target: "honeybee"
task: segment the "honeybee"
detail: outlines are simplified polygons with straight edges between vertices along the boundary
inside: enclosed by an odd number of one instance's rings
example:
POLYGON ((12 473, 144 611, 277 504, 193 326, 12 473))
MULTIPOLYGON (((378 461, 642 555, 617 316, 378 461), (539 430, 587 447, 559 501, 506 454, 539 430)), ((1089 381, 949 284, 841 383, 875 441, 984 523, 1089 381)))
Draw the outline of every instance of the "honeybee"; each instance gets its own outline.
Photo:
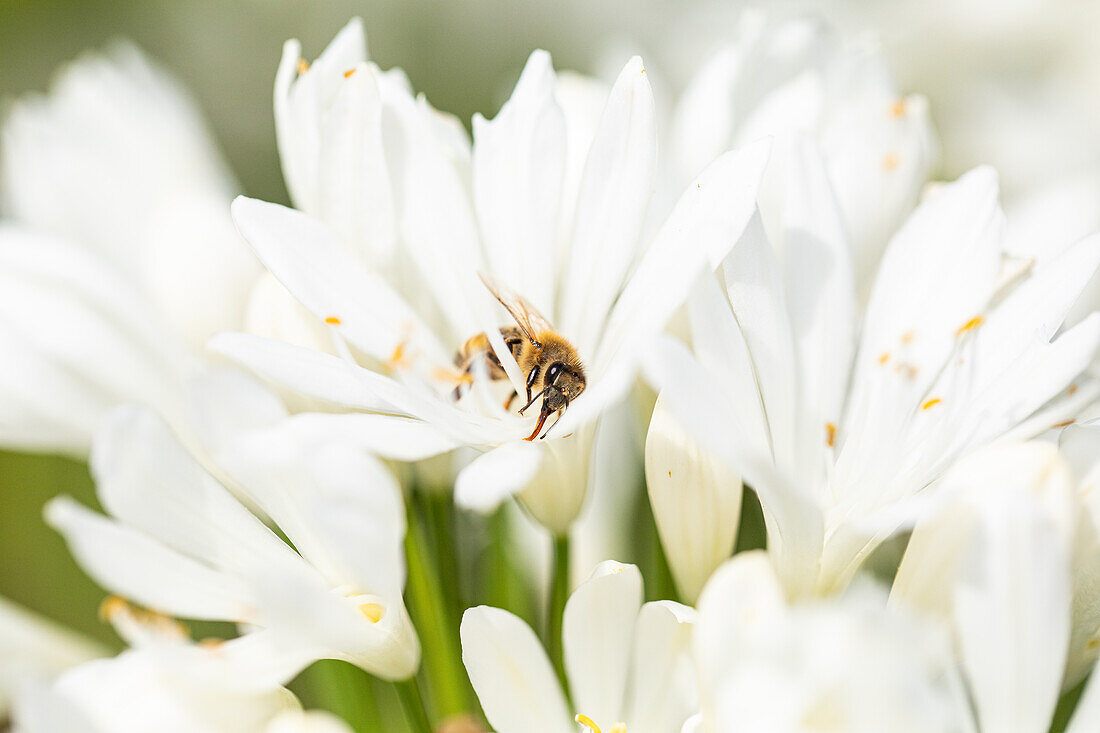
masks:
MULTIPOLYGON (((534 431, 524 440, 531 441, 539 435, 549 415, 557 413, 557 421, 568 406, 586 388, 586 379, 583 365, 574 346, 554 329, 547 319, 523 298, 479 271, 480 279, 515 320, 516 325, 502 327, 499 332, 525 378, 527 403, 518 411, 521 415, 542 396, 541 410, 534 431)), ((487 334, 480 333, 467 340, 456 354, 455 363, 468 384, 477 361, 483 360, 490 378, 494 380, 507 379, 505 371, 492 349, 487 334)), ((514 391, 505 404, 507 410, 517 395, 514 391)), ((454 391, 455 400, 461 396, 460 385, 454 391)), ((552 424, 541 437, 545 437, 552 428, 552 424)))

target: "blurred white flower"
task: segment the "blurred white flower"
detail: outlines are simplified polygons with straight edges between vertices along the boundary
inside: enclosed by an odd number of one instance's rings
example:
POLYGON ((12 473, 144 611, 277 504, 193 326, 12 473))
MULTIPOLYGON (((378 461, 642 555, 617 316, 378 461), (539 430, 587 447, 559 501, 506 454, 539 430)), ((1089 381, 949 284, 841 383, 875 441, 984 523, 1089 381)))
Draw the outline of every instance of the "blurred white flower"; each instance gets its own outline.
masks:
MULTIPOLYGON (((268 655, 247 636, 224 643, 191 643, 183 626, 163 616, 135 609, 115 597, 103 605, 106 617, 133 647, 115 657, 85 662, 65 672, 50 684, 26 687, 14 705, 13 730, 23 733, 145 733, 153 730, 165 733, 282 733, 314 730, 306 725, 316 714, 302 712, 294 696, 280 685, 287 680, 272 676, 268 655)), ((322 731, 348 731, 343 725, 322 731)))
POLYGON ((265 427, 260 409, 242 416, 255 430, 227 430, 222 436, 238 458, 228 466, 240 474, 240 492, 276 524, 294 546, 283 541, 196 463, 159 418, 143 408, 128 406, 114 412, 97 437, 91 460, 99 500, 112 517, 103 517, 62 496, 46 506, 46 521, 63 534, 78 562, 100 584, 143 605, 177 617, 229 621, 241 624, 255 643, 273 651, 268 674, 294 673, 318 658, 344 659, 386 679, 406 679, 418 669, 420 647, 401 598, 405 579, 402 546, 406 525, 399 488, 386 467, 362 452, 322 435, 311 441, 283 423, 265 427))
POLYGON ((755 9, 742 13, 734 25, 734 31, 704 64, 685 89, 675 110, 669 144, 680 167, 677 177, 684 182, 723 151, 766 135, 776 135, 776 145, 761 194, 761 209, 767 225, 782 205, 787 176, 799 174, 787 161, 791 134, 808 134, 818 141, 848 238, 858 287, 872 276, 887 241, 914 206, 937 158, 937 145, 924 96, 900 94, 875 44, 866 38, 852 43, 816 16, 784 18, 755 9))
POLYGON ((931 629, 908 617, 887 610, 884 595, 867 586, 854 587, 843 597, 788 605, 778 578, 764 552, 740 553, 716 572, 701 595, 693 646, 702 712, 685 731, 764 731, 786 733, 833 730, 849 733, 963 731, 963 692, 954 673, 946 642, 931 629))
POLYGON ((601 730, 619 733, 623 730, 644 733, 677 730, 697 708, 689 652, 695 611, 669 600, 642 604, 642 578, 636 566, 607 561, 596 567, 589 579, 575 590, 565 606, 563 625, 564 664, 570 690, 564 693, 544 650, 529 625, 509 612, 484 605, 466 610, 461 625, 463 660, 490 726, 499 733, 575 733, 579 721, 595 733, 601 730))
POLYGON ((112 407, 128 400, 156 406, 178 425, 183 418, 182 384, 197 366, 204 341, 214 332, 243 326, 245 299, 260 268, 234 230, 226 207, 236 188, 195 109, 179 87, 131 46, 118 45, 103 55, 88 55, 62 71, 49 96, 29 97, 14 105, 0 138, 0 294, 0 347, 7 356, 0 365, 0 444, 24 450, 49 450, 86 456, 95 424, 112 407))
POLYGON ((70 667, 107 654, 107 649, 73 631, 52 622, 0 596, 0 721, 7 716, 12 698, 16 696, 24 685, 46 682, 70 667))
POLYGON ((1030 437, 1073 418, 1100 390, 1095 380, 1079 379, 1100 346, 1100 317, 1095 313, 1051 341, 1100 259, 1100 236, 1082 240, 1055 261, 1008 282, 1000 281, 1005 223, 997 202, 996 176, 981 168, 935 190, 904 224, 886 249, 866 311, 861 317, 855 303, 850 252, 821 160, 809 143, 796 146, 800 174, 790 177, 782 227, 766 232, 757 219, 723 264, 724 288, 715 278, 704 278, 690 305, 694 356, 670 338, 647 364, 673 416, 712 454, 733 462, 760 497, 768 525, 769 547, 790 594, 826 592, 843 587, 877 544, 920 513, 933 496, 924 489, 959 457, 1001 436, 1030 437), (784 240, 782 261, 775 256, 768 238, 784 240))
POLYGON ((694 602, 713 571, 733 554, 740 519, 742 484, 739 476, 727 462, 708 455, 675 420, 659 399, 654 408, 646 440, 645 457, 646 483, 655 521, 670 568, 681 596, 689 602, 694 602))
POLYGON ((298 393, 349 409, 383 412, 372 416, 379 454, 424 457, 466 444, 485 452, 456 479, 456 501, 469 507, 488 510, 515 492, 538 520, 559 535, 575 520, 585 497, 595 420, 630 388, 641 352, 683 300, 697 275, 716 266, 748 222, 769 147, 761 142, 720 157, 689 187, 649 248, 641 233, 657 156, 653 100, 640 58, 629 61, 609 94, 600 121, 590 125, 593 105, 563 94, 546 52, 532 54, 512 96, 492 122, 475 117, 472 149, 456 123, 412 96, 402 76, 366 62, 360 27, 353 22, 312 66, 300 62, 296 43, 288 44, 278 76, 276 92, 281 151, 290 189, 304 212, 239 197, 232 210, 239 229, 271 272, 338 336, 340 357, 238 334, 218 335, 210 346, 298 393), (458 404, 451 398, 457 382, 452 357, 468 338, 485 331, 517 394, 525 394, 524 377, 499 335, 505 320, 476 273, 483 269, 533 303, 577 349, 586 366, 587 385, 546 440, 524 442, 535 419, 505 412, 487 380, 479 379, 458 404))
MULTIPOLYGON (((1041 732, 1048 730, 1062 691, 1076 685, 1090 670, 1096 659, 1096 639, 1099 624, 1096 570, 1100 562, 1089 486, 1075 487, 1071 468, 1051 443, 998 444, 985 449, 960 462, 939 481, 952 498, 942 509, 916 526, 895 580, 892 602, 921 610, 951 628, 980 731, 1016 730, 1041 732)), ((1069 436, 1069 442, 1083 441, 1070 452, 1085 448, 1095 481, 1098 440, 1094 427, 1091 435, 1069 436)), ((1087 711, 1083 705, 1074 724, 1093 731, 1100 722, 1100 710, 1087 711)), ((1087 458, 1083 450, 1075 458, 1087 458)))
MULTIPOLYGON (((1026 599, 999 599, 1021 609, 1025 600, 1035 596, 1053 620, 1044 622, 1044 633, 1052 635, 1041 646, 1049 658, 1047 676, 1053 678, 1037 688, 1046 689, 1058 681, 1060 689, 1070 689, 1082 680, 1096 662, 1100 640, 1100 508, 1094 495, 1100 480, 1100 425, 1095 423, 1069 427, 1062 433, 1059 449, 1048 443, 994 445, 961 462, 939 481, 952 500, 915 527, 896 578, 892 598, 947 623, 954 623, 960 638, 966 627, 979 622, 964 617, 953 601, 958 585, 969 580, 964 575, 978 544, 993 541, 987 523, 1005 522, 1011 499, 1023 504, 1031 522, 1046 522, 1048 529, 1033 541, 1042 546, 1028 550, 1024 543, 1030 535, 1014 526, 1010 538, 1014 553, 1026 552, 1031 558, 1025 568, 1008 556, 988 561, 1012 564, 1006 571, 1019 580, 1015 591, 1026 599), (1039 591, 1038 584, 1056 584, 1039 591)), ((1015 630, 1022 635, 1033 635, 1034 620, 1015 630)), ((1035 671, 1043 666, 1033 661, 1027 667, 1035 671)), ((999 552, 994 546, 981 551, 999 552)))

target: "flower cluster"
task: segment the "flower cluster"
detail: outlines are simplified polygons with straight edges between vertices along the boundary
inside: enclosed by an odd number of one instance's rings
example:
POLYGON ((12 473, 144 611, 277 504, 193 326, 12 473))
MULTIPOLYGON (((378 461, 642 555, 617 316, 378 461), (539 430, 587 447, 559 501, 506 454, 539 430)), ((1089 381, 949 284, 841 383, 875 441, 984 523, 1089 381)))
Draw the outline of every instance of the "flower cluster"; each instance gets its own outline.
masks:
POLYGON ((312 63, 289 40, 275 75, 274 123, 290 206, 240 196, 190 100, 166 74, 128 45, 74 62, 48 95, 15 103, 0 137, 0 446, 87 459, 102 512, 62 494, 43 511, 82 569, 109 594, 101 614, 127 646, 120 653, 0 600, 0 711, 20 733, 166 731, 296 733, 359 730, 667 732, 786 731, 1047 731, 1061 703, 1075 733, 1100 728, 1100 683, 1086 683, 1100 650, 1100 421, 1091 420, 1100 401, 1100 314, 1080 312, 1100 260, 1100 238, 1028 243, 1002 212, 996 171, 981 166, 952 181, 929 181, 938 148, 924 97, 899 93, 875 47, 848 42, 820 21, 750 13, 676 99, 656 100, 642 59, 630 58, 611 81, 555 71, 549 53, 534 51, 497 116, 464 122, 433 108, 402 72, 370 61, 361 22, 353 19, 312 63))

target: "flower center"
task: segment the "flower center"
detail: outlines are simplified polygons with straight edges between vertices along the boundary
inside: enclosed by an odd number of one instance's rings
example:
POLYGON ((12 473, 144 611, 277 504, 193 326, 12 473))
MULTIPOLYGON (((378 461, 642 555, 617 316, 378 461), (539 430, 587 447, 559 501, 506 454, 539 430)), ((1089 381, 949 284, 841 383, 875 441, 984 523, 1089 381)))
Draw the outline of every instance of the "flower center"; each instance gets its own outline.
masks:
MULTIPOLYGON (((585 726, 593 733, 603 733, 597 725, 591 718, 582 714, 575 715, 575 721, 585 726)), ((621 722, 616 722, 609 728, 608 733, 626 733, 627 729, 625 723, 621 722)))

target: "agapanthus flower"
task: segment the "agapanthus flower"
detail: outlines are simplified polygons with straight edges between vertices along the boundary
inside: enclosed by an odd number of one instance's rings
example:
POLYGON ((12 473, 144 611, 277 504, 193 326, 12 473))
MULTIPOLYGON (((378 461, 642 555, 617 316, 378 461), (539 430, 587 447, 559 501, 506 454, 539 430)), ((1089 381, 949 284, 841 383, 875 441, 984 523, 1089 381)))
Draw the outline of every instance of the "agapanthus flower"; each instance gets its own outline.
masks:
POLYGON ((303 712, 296 698, 272 674, 266 652, 246 637, 223 643, 192 643, 184 626, 160 615, 131 607, 116 597, 104 603, 104 615, 131 647, 117 656, 86 661, 69 669, 50 682, 26 685, 16 700, 12 724, 17 733, 142 733, 149 731, 188 733, 347 733, 347 726, 326 712, 303 712))
POLYGON ((101 585, 148 608, 180 618, 229 621, 239 624, 251 643, 271 651, 267 672, 285 680, 317 658, 344 659, 386 679, 406 679, 418 669, 420 648, 402 599, 405 577, 403 546, 405 520, 400 491, 391 473, 380 462, 325 435, 311 439, 284 429, 287 423, 265 424, 266 413, 258 408, 245 416, 253 430, 228 429, 220 441, 235 441, 240 461, 229 464, 242 481, 236 490, 275 524, 293 545, 280 538, 193 459, 164 422, 146 409, 127 405, 113 413, 97 437, 91 460, 99 500, 110 516, 106 518, 66 497, 54 498, 45 509, 47 522, 63 533, 79 564, 101 585), (248 460, 259 451, 264 457, 259 465, 248 460))
POLYGON ((574 590, 565 607, 562 630, 565 672, 569 688, 564 692, 549 659, 533 630, 523 621, 505 610, 486 606, 471 608, 464 614, 461 627, 463 660, 491 727, 499 733, 518 733, 532 730, 554 733, 575 732, 580 722, 592 732, 676 731, 697 708, 689 651, 695 610, 670 601, 643 603, 642 578, 636 566, 607 561, 595 568, 587 581, 574 590))
POLYGON ((781 226, 768 232, 757 219, 721 266, 720 276, 703 278, 690 304, 693 354, 669 338, 647 363, 671 412, 706 450, 733 463, 759 495, 768 525, 769 545, 789 591, 794 595, 835 590, 846 585, 871 550, 927 508, 934 495, 925 490, 956 459, 1003 436, 1028 437, 1065 423, 1097 396, 1098 384, 1081 376, 1100 346, 1100 317, 1095 313, 1055 337, 1065 315, 1100 262, 1100 237, 1084 239, 1059 258, 1031 271, 1002 271, 1004 228, 994 172, 981 168, 933 191, 889 242, 865 312, 857 309, 850 250, 821 159, 807 142, 799 147, 797 175, 791 176, 781 226))
POLYGON ((716 266, 749 221, 768 146, 761 142, 721 156, 691 184, 651 244, 641 233, 654 184, 656 136, 652 93, 640 58, 631 59, 615 82, 598 117, 557 79, 545 51, 532 54, 511 98, 492 121, 475 118, 472 147, 458 124, 413 96, 403 76, 367 62, 360 28, 353 22, 312 65, 300 61, 297 44, 288 44, 276 84, 277 125, 288 184, 301 211, 239 197, 232 209, 238 228, 276 278, 330 330, 333 354, 238 334, 218 335, 211 346, 294 391, 350 410, 374 413, 358 423, 379 437, 373 448, 383 455, 424 457, 467 445, 484 452, 458 475, 455 499, 465 506, 488 510, 515 493, 538 520, 556 533, 564 533, 580 511, 587 487, 595 421, 628 390, 651 337, 683 301, 697 275, 716 266), (502 407, 508 391, 525 398, 524 376, 499 335, 508 318, 477 275, 481 271, 524 297, 576 348, 584 365, 588 384, 543 439, 529 441, 537 417, 502 407), (457 373, 453 356, 466 340, 484 331, 508 378, 500 394, 482 373, 457 373))
POLYGON ((244 326, 245 305, 260 267, 234 230, 226 208, 237 188, 196 109, 176 83, 131 46, 118 44, 104 54, 85 56, 60 73, 49 95, 28 97, 15 104, 4 123, 0 156, 0 348, 6 356, 0 364, 0 444, 18 449, 55 451, 86 456, 96 424, 114 405, 136 400, 158 408, 177 426, 185 425, 184 383, 203 364, 201 347, 213 332, 244 326))
POLYGON ((740 13, 736 22, 711 26, 708 35, 718 49, 701 61, 675 107, 669 142, 680 180, 687 180, 718 154, 764 135, 776 135, 776 144, 759 200, 766 225, 780 215, 789 176, 798 174, 797 161, 789 162, 791 135, 807 135, 818 141, 849 243, 858 292, 863 292, 889 239, 912 209, 936 161, 938 148, 925 97, 900 93, 875 41, 868 37, 847 38, 818 16, 785 17, 757 10, 740 13), (733 32, 719 39, 713 29, 733 26, 733 32))
POLYGON ((763 551, 738 554, 715 573, 702 593, 692 647, 698 678, 701 712, 684 730, 709 733, 744 730, 790 733, 825 730, 867 733, 878 731, 963 731, 964 694, 944 638, 934 626, 887 608, 885 593, 871 586, 853 586, 845 596, 789 604, 775 570, 763 551))
POLYGON ((951 499, 942 509, 917 524, 894 582, 892 601, 922 611, 952 630, 959 659, 970 689, 979 730, 992 731, 1011 725, 1022 731, 1047 731, 1062 692, 1077 685, 1092 669, 1097 657, 1100 598, 1096 592, 1100 554, 1097 541, 1095 498, 1100 439, 1096 425, 1066 430, 1061 449, 1047 442, 997 444, 959 463, 940 480, 951 499))

